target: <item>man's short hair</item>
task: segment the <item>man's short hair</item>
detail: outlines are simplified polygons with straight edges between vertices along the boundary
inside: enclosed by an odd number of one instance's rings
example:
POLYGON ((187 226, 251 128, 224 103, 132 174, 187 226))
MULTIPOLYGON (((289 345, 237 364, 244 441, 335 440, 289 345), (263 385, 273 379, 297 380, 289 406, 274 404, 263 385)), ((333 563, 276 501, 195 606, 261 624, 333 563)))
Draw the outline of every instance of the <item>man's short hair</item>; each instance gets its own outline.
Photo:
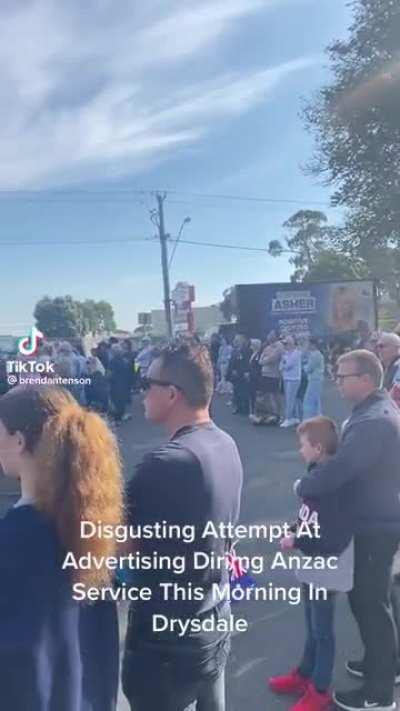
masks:
POLYGON ((353 362, 355 365, 355 369, 359 375, 368 375, 378 389, 382 386, 383 374, 383 368, 381 363, 377 356, 372 352, 365 349, 359 349, 348 352, 342 355, 338 358, 337 365, 346 362, 353 362))
POLYGON ((300 435, 306 436, 311 445, 314 446, 320 445, 325 453, 329 455, 334 455, 338 447, 339 440, 337 427, 333 420, 324 416, 318 416, 304 421, 297 427, 297 434, 300 435))
POLYGON ((168 347, 162 350, 160 355, 162 379, 174 384, 182 390, 189 405, 194 408, 204 408, 208 406, 212 398, 214 387, 214 372, 208 348, 206 346, 190 342, 182 344, 177 347, 168 347))

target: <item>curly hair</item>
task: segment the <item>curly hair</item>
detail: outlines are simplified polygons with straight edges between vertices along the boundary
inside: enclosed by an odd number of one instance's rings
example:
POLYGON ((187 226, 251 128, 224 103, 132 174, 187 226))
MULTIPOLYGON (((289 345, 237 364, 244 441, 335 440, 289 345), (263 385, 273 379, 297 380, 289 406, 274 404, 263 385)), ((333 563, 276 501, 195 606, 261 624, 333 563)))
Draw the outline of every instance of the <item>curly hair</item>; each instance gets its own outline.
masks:
MULTIPOLYGON (((35 505, 54 525, 64 552, 72 552, 77 559, 88 553, 105 558, 115 553, 115 540, 99 538, 83 539, 80 534, 81 521, 117 525, 123 520, 122 476, 118 446, 114 436, 102 418, 95 413, 84 410, 65 389, 52 386, 18 386, 0 398, 0 419, 10 435, 18 431, 24 435, 26 451, 34 457, 40 475, 36 483, 35 505)), ((101 569, 74 570, 72 575, 73 581, 95 586, 107 585, 110 581, 110 572, 105 566, 101 569)))

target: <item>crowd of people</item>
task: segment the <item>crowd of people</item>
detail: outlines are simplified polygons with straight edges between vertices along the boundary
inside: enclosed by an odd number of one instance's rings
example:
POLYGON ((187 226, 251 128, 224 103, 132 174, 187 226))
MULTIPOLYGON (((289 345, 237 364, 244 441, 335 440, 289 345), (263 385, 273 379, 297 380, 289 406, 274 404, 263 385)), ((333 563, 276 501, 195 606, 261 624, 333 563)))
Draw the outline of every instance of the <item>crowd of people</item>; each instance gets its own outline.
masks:
MULTIPOLYGON (((66 380, 64 387, 74 396, 78 403, 104 415, 110 420, 118 424, 131 418, 131 414, 128 410, 134 393, 140 390, 142 381, 150 364, 160 350, 151 343, 151 338, 143 338, 141 343, 137 345, 130 338, 121 339, 111 337, 107 340, 102 340, 86 354, 81 341, 68 340, 44 341, 41 345, 38 353, 28 357, 15 354, 9 357, 0 359, 0 396, 10 389, 7 375, 7 361, 18 359, 22 364, 30 360, 36 363, 50 363, 53 369, 46 374, 50 380, 60 377, 66 380)), ((26 373, 19 374, 19 381, 26 377, 26 373)))
MULTIPOLYGON (((231 342, 225 337, 216 334, 211 337, 210 351, 215 373, 216 393, 222 395, 227 393, 233 397, 228 402, 233 405, 233 413, 247 416, 254 425, 278 425, 283 428, 295 427, 302 421, 322 414, 322 389, 325 378, 333 379, 339 356, 355 348, 363 348, 374 353, 382 360, 385 368, 390 365, 389 377, 397 371, 396 363, 400 336, 396 332, 370 331, 366 323, 360 322, 358 332, 351 345, 339 341, 330 343, 312 336, 296 337, 290 334, 279 337, 273 330, 268 334, 264 343, 257 339, 252 339, 240 334, 236 335, 231 342)), ((391 394, 400 401, 400 389, 396 386, 391 394)))
POLYGON ((105 561, 119 555, 117 541, 109 536, 81 537, 81 521, 101 523, 114 530, 123 524, 138 532, 162 522, 183 530, 191 525, 195 533, 189 544, 178 537, 147 536, 125 543, 124 552, 186 560, 179 579, 179 589, 202 591, 197 595, 162 597, 159 586, 177 583, 173 569, 144 568, 134 571, 136 598, 131 602, 122 671, 122 687, 133 711, 188 711, 195 703, 197 711, 225 711, 225 671, 231 640, 229 599, 215 600, 213 587, 229 584, 229 566, 194 568, 191 562, 194 550, 223 560, 231 554, 231 539, 202 536, 206 524, 231 526, 239 522, 243 469, 236 443, 210 417, 211 399, 231 381, 236 411, 257 416, 258 400, 267 401, 268 417, 281 418, 282 384, 285 403, 284 422, 296 423, 301 454, 309 470, 295 485, 300 501, 299 519, 280 543, 288 555, 297 550, 311 559, 337 557, 335 570, 300 570, 306 625, 305 652, 297 665, 268 681, 272 692, 300 696, 290 711, 325 711, 333 699, 344 711, 394 711, 394 684, 400 682, 398 581, 392 575, 393 561, 400 542, 400 412, 397 401, 400 378, 400 337, 394 333, 379 333, 373 350, 368 342, 337 357, 334 376, 342 396, 353 408, 340 436, 333 422, 320 414, 321 383, 327 368, 318 342, 312 340, 302 347, 290 336, 280 339, 272 332, 264 345, 238 336, 232 345, 214 338, 209 346, 190 341, 154 351, 147 340, 138 354, 116 342, 100 343, 88 358, 60 343, 55 352, 43 349, 39 357, 53 359, 65 373, 73 362, 105 376, 117 416, 123 417, 122 393, 133 390, 132 382, 112 379, 130 371, 127 363, 139 363, 146 419, 165 427, 167 442, 145 456, 124 488, 117 442, 104 417, 90 408, 88 394, 46 385, 16 386, 0 397, 0 463, 5 474, 21 481, 21 497, 0 522, 0 691, 2 708, 17 711, 116 711, 119 674, 118 610, 112 596, 87 604, 72 598, 73 584, 99 589, 121 585, 105 561), (334 603, 339 592, 346 592, 364 649, 363 659, 347 662, 347 672, 363 682, 357 690, 330 693, 335 655, 334 603), (97 565, 65 570, 62 562, 70 551, 76 558, 94 556, 97 565), (326 588, 326 597, 315 599, 309 593, 313 583, 326 588), (179 634, 169 621, 190 621, 187 634, 179 634), (311 539, 301 534, 303 522, 313 525, 317 534, 311 539), (164 632, 154 632, 154 617, 168 620, 164 632), (152 593, 142 600, 141 589, 152 593))

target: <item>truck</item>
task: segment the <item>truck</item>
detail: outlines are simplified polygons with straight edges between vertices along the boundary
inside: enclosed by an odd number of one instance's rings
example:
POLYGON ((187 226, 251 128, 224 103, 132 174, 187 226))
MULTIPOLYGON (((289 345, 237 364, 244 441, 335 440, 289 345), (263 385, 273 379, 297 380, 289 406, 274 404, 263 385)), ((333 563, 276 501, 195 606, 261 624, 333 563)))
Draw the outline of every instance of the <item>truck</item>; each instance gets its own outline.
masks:
POLYGON ((290 335, 300 338, 316 337, 326 342, 335 341, 350 342, 355 333, 368 329, 373 332, 377 327, 377 290, 374 280, 344 280, 301 283, 274 283, 240 284, 234 286, 230 295, 237 318, 236 331, 249 337, 264 340, 269 331, 275 331, 279 337, 290 335))

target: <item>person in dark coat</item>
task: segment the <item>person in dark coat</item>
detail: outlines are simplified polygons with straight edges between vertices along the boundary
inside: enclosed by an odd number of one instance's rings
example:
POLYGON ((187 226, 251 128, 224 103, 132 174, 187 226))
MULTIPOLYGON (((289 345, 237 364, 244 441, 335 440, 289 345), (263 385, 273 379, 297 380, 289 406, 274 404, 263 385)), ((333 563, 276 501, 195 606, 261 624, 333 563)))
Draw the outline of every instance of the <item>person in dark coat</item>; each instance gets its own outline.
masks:
POLYGON ((21 481, 21 498, 0 521, 0 707, 6 711, 116 711, 119 669, 119 644, 116 604, 110 601, 86 604, 88 588, 111 585, 110 572, 105 568, 84 570, 66 565, 67 555, 73 555, 75 561, 88 554, 106 558, 115 555, 115 542, 99 538, 81 539, 81 521, 105 520, 116 527, 122 520, 121 474, 117 447, 111 432, 97 414, 84 410, 66 390, 51 386, 16 386, 0 399, 0 464, 5 474, 21 481), (76 585, 83 586, 84 601, 77 597, 76 585))
POLYGON ((97 357, 92 356, 87 360, 90 383, 85 386, 85 391, 86 401, 89 408, 96 410, 104 414, 108 413, 109 407, 109 384, 106 377, 104 369, 100 361, 97 357))
POLYGON ((346 668, 350 674, 363 680, 363 686, 354 690, 335 693, 334 700, 338 708, 359 710, 370 709, 395 709, 394 686, 399 671, 397 667, 398 641, 390 602, 392 566, 400 541, 400 412, 386 391, 382 390, 383 370, 378 358, 371 352, 361 349, 344 354, 338 360, 336 377, 341 395, 353 406, 351 414, 344 424, 341 441, 337 453, 328 460, 316 466, 315 470, 301 479, 297 487, 297 494, 303 498, 323 498, 342 488, 352 515, 355 551, 354 586, 349 595, 350 606, 359 630, 364 649, 363 659, 347 661, 346 668))
POLYGON ((251 339, 251 349, 252 353, 249 364, 249 395, 250 411, 251 415, 255 414, 257 396, 260 391, 261 377, 261 369, 260 360, 262 352, 262 344, 260 340, 256 339, 251 339))
POLYGON ((234 348, 228 372, 228 379, 233 385, 233 392, 234 414, 240 414, 249 415, 250 378, 250 359, 252 355, 248 340, 244 335, 237 335, 234 340, 234 348))
POLYGON ((122 348, 117 343, 111 346, 111 356, 109 364, 110 396, 114 411, 115 421, 118 423, 125 419, 125 412, 128 404, 131 384, 131 379, 130 370, 126 360, 123 356, 122 348))

